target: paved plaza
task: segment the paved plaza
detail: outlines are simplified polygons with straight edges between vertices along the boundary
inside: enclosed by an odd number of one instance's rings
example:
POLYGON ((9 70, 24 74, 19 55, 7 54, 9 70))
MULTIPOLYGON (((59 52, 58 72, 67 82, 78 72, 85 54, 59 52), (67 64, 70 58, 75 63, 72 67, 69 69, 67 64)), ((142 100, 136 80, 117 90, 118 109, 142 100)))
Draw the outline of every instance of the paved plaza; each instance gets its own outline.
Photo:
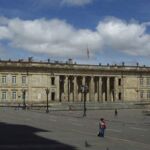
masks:
POLYGON ((10 108, 0 108, 0 150, 35 150, 57 150, 55 149, 64 150, 101 150, 150 150, 150 116, 143 115, 142 110, 138 110, 126 109, 118 110, 118 115, 116 118, 114 115, 114 110, 101 110, 87 111, 87 116, 82 118, 83 112, 81 111, 50 111, 47 115, 44 110, 26 110, 10 108), (100 117, 105 117, 107 125, 106 134, 104 138, 97 137, 98 129, 98 123, 100 117))

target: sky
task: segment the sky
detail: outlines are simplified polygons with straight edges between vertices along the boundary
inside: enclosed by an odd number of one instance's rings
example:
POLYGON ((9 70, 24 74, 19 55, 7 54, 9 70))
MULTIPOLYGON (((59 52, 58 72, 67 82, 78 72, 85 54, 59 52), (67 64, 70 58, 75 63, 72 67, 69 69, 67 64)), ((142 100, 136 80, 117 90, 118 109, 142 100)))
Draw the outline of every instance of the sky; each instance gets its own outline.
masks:
POLYGON ((141 65, 145 65, 150 66, 150 8, 150 0, 0 0, 0 60, 13 59, 11 60, 26 59, 33 56, 33 60, 45 61, 48 59, 52 60, 65 61, 71 58, 74 61, 78 63, 95 64, 120 64, 124 61, 126 65, 136 65, 137 61, 141 65))

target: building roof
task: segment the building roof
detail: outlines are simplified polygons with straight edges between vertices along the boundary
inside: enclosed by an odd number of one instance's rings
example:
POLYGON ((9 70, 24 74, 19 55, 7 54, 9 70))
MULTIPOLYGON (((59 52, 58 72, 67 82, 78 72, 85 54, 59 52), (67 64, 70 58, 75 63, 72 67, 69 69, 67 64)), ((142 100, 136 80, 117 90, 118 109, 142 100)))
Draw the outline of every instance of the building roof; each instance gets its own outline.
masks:
POLYGON ((25 60, 21 59, 17 61, 7 60, 0 60, 0 70, 19 69, 27 69, 28 71, 32 69, 39 70, 50 70, 48 71, 57 70, 71 70, 78 71, 76 70, 85 71, 98 71, 117 72, 119 71, 124 72, 141 72, 150 73, 150 67, 143 65, 145 66, 141 66, 138 64, 134 66, 128 66, 123 63, 121 64, 123 65, 118 65, 116 64, 112 65, 106 64, 108 65, 101 65, 103 64, 95 65, 81 64, 73 63, 72 59, 66 62, 55 61, 51 62, 50 60, 44 62, 42 61, 34 61, 31 59, 25 60))

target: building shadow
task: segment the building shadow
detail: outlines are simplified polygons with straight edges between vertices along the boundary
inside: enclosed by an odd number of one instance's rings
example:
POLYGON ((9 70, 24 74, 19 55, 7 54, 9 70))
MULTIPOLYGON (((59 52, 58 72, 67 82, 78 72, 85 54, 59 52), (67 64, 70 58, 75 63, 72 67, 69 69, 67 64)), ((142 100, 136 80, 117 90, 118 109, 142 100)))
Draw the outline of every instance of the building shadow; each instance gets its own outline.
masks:
POLYGON ((43 138, 35 134, 38 132, 50 132, 45 130, 24 125, 12 124, 4 123, 0 122, 0 150, 59 150, 76 150, 76 148, 70 145, 69 145, 62 143, 59 142, 55 140, 43 138))

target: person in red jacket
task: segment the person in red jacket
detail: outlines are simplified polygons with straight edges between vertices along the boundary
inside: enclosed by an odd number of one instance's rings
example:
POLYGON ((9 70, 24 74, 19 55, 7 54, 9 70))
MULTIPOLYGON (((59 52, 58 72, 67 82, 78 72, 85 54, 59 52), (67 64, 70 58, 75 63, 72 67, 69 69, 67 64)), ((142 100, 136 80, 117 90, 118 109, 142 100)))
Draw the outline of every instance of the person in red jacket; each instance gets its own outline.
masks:
POLYGON ((106 126, 106 122, 105 124, 104 118, 100 118, 99 127, 99 132, 98 136, 103 137, 104 137, 106 126))

